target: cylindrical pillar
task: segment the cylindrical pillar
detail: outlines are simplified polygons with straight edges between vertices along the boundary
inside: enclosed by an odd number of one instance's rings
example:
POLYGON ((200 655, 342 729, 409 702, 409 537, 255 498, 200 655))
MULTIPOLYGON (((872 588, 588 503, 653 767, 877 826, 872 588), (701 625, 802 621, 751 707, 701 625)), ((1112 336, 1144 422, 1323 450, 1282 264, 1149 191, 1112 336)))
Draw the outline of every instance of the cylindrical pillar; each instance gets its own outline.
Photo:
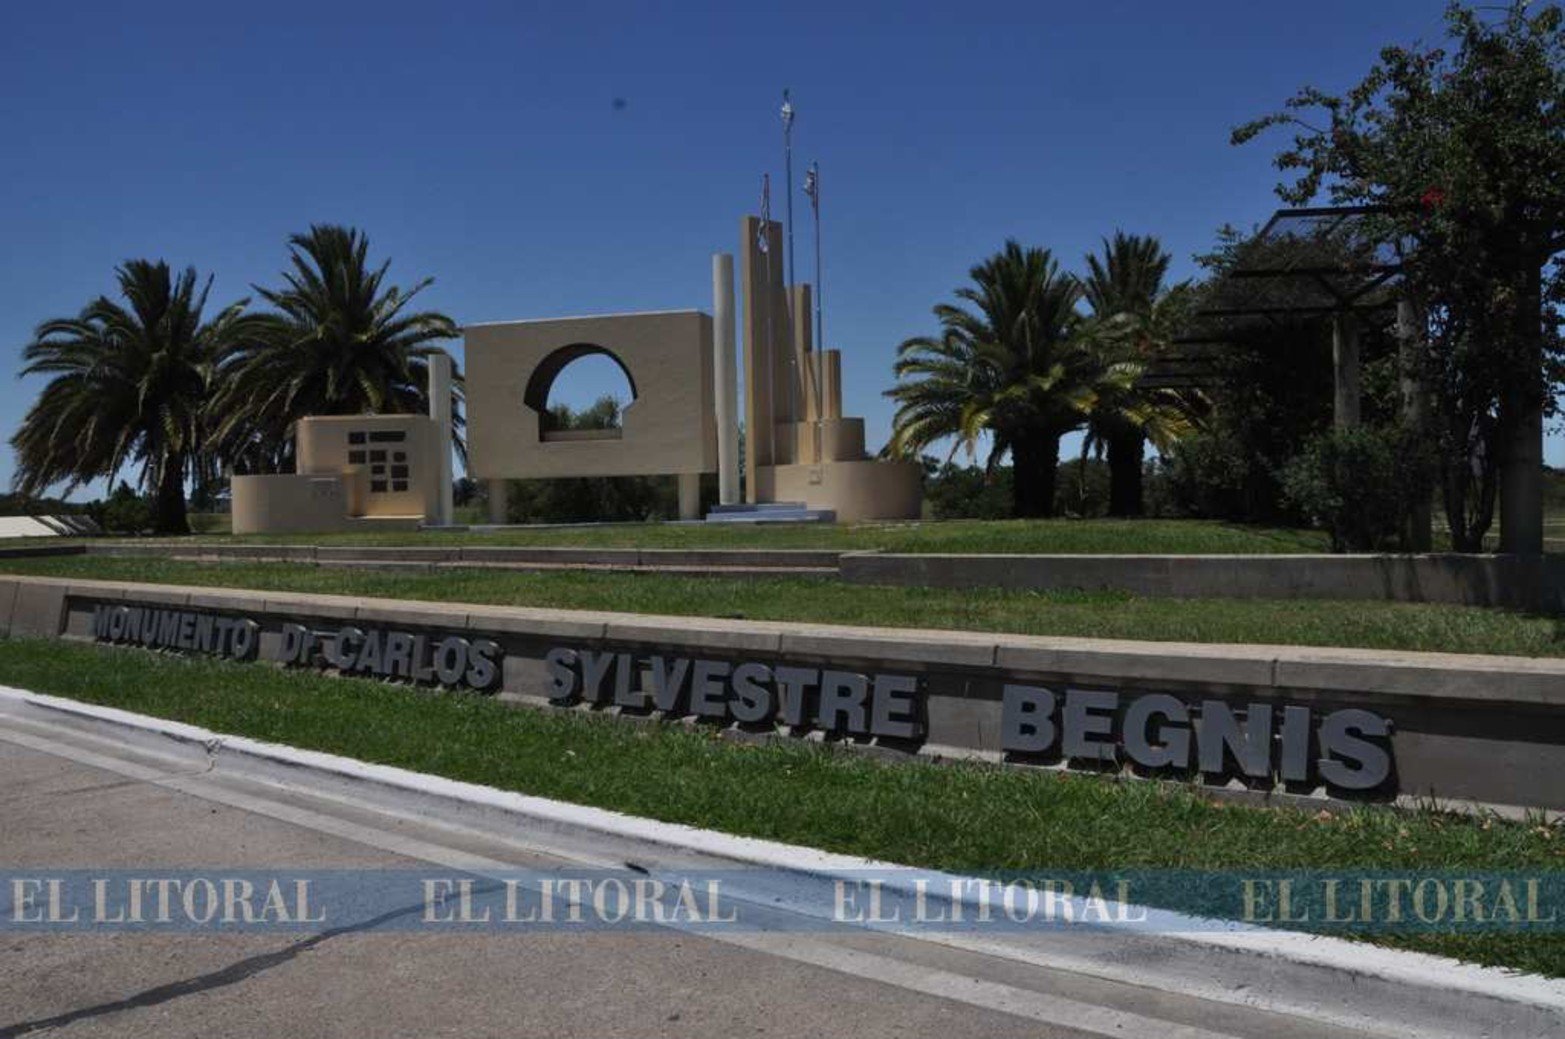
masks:
POLYGON ((714 314, 713 361, 719 485, 719 503, 726 505, 738 503, 740 499, 735 348, 736 322, 732 255, 720 253, 713 256, 713 300, 714 314))
POLYGON ((1344 310, 1334 314, 1332 323, 1334 368, 1334 427, 1340 430, 1357 428, 1360 424, 1360 357, 1357 325, 1351 313, 1344 310))
POLYGON ((502 478, 492 478, 487 481, 488 519, 491 524, 500 525, 507 523, 507 515, 508 497, 507 493, 508 481, 502 478))
POLYGON ((428 380, 429 414, 436 427, 436 472, 430 476, 438 481, 435 498, 436 510, 433 519, 436 525, 451 525, 454 520, 454 493, 452 471, 452 359, 442 349, 428 356, 427 362, 428 380))
POLYGON ((694 520, 700 518, 700 473, 681 473, 677 475, 679 517, 683 520, 694 520))

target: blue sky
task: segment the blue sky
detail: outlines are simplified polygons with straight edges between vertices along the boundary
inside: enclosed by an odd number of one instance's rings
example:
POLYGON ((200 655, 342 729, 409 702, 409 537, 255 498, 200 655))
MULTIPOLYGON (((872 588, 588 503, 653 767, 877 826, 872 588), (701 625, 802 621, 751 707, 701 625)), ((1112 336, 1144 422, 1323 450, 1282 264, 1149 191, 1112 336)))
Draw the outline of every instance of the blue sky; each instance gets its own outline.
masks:
MULTIPOLYGON (((646 309, 710 308, 710 253, 736 250, 738 215, 755 208, 761 172, 774 174, 774 212, 782 213, 778 95, 785 84, 795 93, 797 167, 818 159, 824 176, 826 338, 843 350, 846 408, 867 418, 873 447, 885 440, 891 411, 882 397, 896 343, 931 328, 930 309, 1008 236, 1050 247, 1070 266, 1114 228, 1160 235, 1187 276, 1220 223, 1257 224, 1274 208, 1273 140, 1239 149, 1227 145, 1231 126, 1271 109, 1304 83, 1343 89, 1365 72, 1382 43, 1438 38, 1443 0, 1318 0, 1309 6, 1218 0, 1195 2, 888 4, 334 3, 239 5, 209 2, 8 4, 0 24, 0 366, 13 369, 34 325, 110 289, 115 264, 142 255, 214 273, 220 303, 275 282, 289 233, 327 220, 362 226, 400 284, 434 275, 423 302, 465 322, 646 309)), ((0 424, 9 436, 40 386, 37 381, 0 381, 0 424)), ((811 270, 809 229, 800 221, 800 278, 811 270)), ((571 388, 583 399, 610 385, 590 376, 571 388)), ((1550 462, 1565 465, 1565 443, 1551 437, 1550 462)), ((0 480, 11 477, 10 451, 0 449, 0 480)))

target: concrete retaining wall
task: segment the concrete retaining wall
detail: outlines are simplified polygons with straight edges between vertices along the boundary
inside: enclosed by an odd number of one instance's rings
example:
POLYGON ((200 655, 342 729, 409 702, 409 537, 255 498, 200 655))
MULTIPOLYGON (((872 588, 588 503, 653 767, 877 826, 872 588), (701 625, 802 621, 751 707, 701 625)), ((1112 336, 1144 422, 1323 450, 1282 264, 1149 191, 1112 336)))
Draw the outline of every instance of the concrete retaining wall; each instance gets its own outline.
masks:
POLYGON ((1190 598, 1299 598, 1447 603, 1565 612, 1565 556, 1435 555, 936 555, 801 549, 636 549, 461 545, 404 547, 225 544, 170 541, 101 541, 71 548, 95 554, 228 561, 293 561, 323 564, 420 568, 462 566, 636 569, 764 575, 765 571, 839 577, 849 583, 957 588, 1068 589, 1124 591, 1135 595, 1190 598))
POLYGON ((1435 554, 1423 555, 1220 555, 1144 556, 1116 555, 945 555, 846 553, 840 561, 841 576, 851 583, 959 588, 988 586, 1021 589, 1078 589, 1123 591, 1146 596, 1256 598, 1305 598, 1453 603, 1565 611, 1565 556, 1528 556, 1435 554))
POLYGON ((177 558, 221 561, 291 561, 317 563, 410 564, 540 565, 554 567, 691 568, 806 570, 836 571, 842 553, 834 550, 664 549, 587 548, 474 545, 388 547, 249 544, 221 544, 176 541, 128 542, 93 542, 81 550, 107 556, 177 558))
MULTIPOLYGON (((551 702, 546 654, 559 647, 632 654, 644 683, 650 655, 689 656, 734 664, 757 660, 849 672, 912 676, 923 735, 917 739, 843 738, 843 742, 900 753, 922 753, 1064 767, 1081 763, 1007 754, 1000 742, 1002 700, 1007 683, 1023 683, 1064 694, 1071 689, 1110 690, 1127 699, 1143 693, 1168 693, 1199 716, 1208 700, 1232 706, 1242 716, 1255 704, 1308 707, 1316 715, 1347 708, 1362 708, 1389 719, 1393 765, 1389 781, 1361 796, 1377 800, 1435 798, 1497 806, 1565 810, 1565 660, 1290 647, 1183 644, 865 628, 365 599, 351 597, 0 576, 0 630, 14 636, 94 638, 93 611, 102 604, 158 606, 251 619, 258 627, 261 659, 277 659, 286 624, 302 624, 328 638, 345 624, 428 635, 493 640, 504 663, 496 695, 540 707, 551 702)), ((1337 793, 1319 784, 1282 784, 1276 775, 1241 780, 1225 772, 1201 780, 1235 788, 1314 796, 1337 793)), ((758 729, 726 721, 710 723, 731 730, 822 738, 823 733, 769 723, 758 729)))

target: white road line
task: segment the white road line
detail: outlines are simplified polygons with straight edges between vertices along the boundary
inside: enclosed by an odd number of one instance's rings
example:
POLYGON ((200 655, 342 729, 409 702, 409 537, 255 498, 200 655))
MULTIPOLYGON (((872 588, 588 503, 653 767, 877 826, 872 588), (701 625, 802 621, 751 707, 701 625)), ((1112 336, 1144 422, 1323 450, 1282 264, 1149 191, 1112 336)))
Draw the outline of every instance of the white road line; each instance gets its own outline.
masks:
MULTIPOLYGON (((1159 1036, 1168 1039, 1238 1039, 1230 1033, 1220 1033, 950 972, 789 933, 763 932, 724 932, 672 923, 670 929, 800 963, 1063 1028, 1120 1039, 1130 1036, 1159 1036)), ((225 788, 204 774, 172 773, 12 729, 0 729, 0 740, 199 798, 450 869, 496 879, 515 878, 515 864, 225 788)), ((623 865, 605 860, 591 865, 623 865)))

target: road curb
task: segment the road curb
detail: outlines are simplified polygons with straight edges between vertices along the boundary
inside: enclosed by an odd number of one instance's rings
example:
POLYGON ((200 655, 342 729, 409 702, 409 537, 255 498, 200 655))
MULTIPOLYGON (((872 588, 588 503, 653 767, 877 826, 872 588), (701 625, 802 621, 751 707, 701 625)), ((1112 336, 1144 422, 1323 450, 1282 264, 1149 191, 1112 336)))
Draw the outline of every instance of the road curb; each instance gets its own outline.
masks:
MULTIPOLYGON (((933 939, 984 953, 1190 995, 1388 1034, 1415 1036, 1543 1037, 1565 1029, 1565 982, 1330 938, 1127 906, 1127 916, 1146 916, 1146 925, 1130 932, 1084 923, 1049 930, 1046 942, 944 935, 933 939)), ((626 861, 763 867, 799 880, 772 898, 804 913, 819 910, 836 881, 906 867, 859 857, 668 823, 232 735, 107 707, 0 686, 0 714, 78 729, 166 757, 205 760, 209 769, 356 799, 425 818, 548 835, 626 861)), ((919 870, 939 887, 957 876, 919 870)), ((888 878, 884 887, 895 891, 900 882, 888 878)))

